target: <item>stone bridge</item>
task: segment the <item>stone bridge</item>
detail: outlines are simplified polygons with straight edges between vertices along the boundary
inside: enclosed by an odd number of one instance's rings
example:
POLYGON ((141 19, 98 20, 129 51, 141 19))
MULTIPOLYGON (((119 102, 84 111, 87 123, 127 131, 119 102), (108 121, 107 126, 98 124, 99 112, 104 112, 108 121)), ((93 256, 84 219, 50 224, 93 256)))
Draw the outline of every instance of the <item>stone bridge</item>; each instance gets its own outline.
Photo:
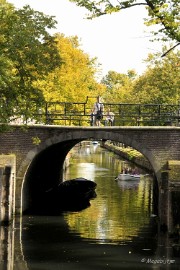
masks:
POLYGON ((180 127, 105 127, 82 127, 42 125, 34 125, 32 126, 12 126, 7 130, 0 134, 0 154, 8 155, 13 154, 16 156, 16 167, 14 172, 16 177, 15 192, 15 199, 16 213, 20 213, 20 210, 25 211, 34 199, 35 204, 40 198, 40 190, 47 190, 62 181, 63 177, 63 165, 67 154, 72 147, 81 141, 90 139, 103 141, 110 140, 123 143, 141 152, 147 159, 150 163, 156 176, 157 182, 159 187, 162 185, 161 174, 168 169, 168 162, 175 160, 180 160, 180 127))
MULTIPOLYGON (((0 160, 0 179, 3 183, 5 190, 7 187, 8 175, 12 166, 10 181, 15 183, 10 193, 14 198, 15 204, 8 201, 9 194, 5 194, 4 208, 9 208, 9 202, 17 215, 22 210, 26 210, 34 199, 36 204, 40 199, 40 193, 42 189, 45 190, 61 181, 63 177, 63 164, 67 154, 74 145, 81 141, 89 139, 106 141, 110 140, 123 143, 141 152, 149 161, 155 173, 159 191, 159 209, 160 225, 164 226, 164 223, 168 228, 168 232, 173 232, 174 227, 179 226, 180 220, 175 218, 172 225, 173 211, 175 214, 179 213, 179 192, 177 201, 175 201, 173 206, 171 199, 176 193, 169 192, 167 182, 174 180, 178 183, 180 178, 177 176, 173 179, 166 176, 169 168, 169 164, 180 164, 180 128, 176 127, 77 127, 47 126, 35 125, 33 126, 12 126, 7 130, 0 134, 0 154, 3 154, 5 164, 0 160), (4 173, 2 167, 4 164, 8 165, 4 173)), ((0 239, 0 257, 5 265, 12 266, 10 259, 15 248, 17 258, 11 261, 17 265, 20 269, 27 269, 27 264, 24 260, 24 256, 22 246, 21 230, 14 230, 14 228, 1 226, 1 219, 0 222, 0 232, 2 239, 0 239)), ((166 234, 158 233, 159 243, 164 243, 158 246, 159 258, 161 255, 161 250, 159 246, 165 246, 169 257, 169 241, 166 234)), ((8 209, 8 213, 12 211, 8 209)))

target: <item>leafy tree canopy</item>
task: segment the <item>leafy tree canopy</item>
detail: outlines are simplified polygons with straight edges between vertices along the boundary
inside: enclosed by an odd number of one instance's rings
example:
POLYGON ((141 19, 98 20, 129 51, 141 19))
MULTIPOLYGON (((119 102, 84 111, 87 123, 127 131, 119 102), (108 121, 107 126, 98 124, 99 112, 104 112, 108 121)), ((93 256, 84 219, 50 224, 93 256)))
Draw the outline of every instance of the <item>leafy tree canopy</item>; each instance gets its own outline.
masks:
MULTIPOLYGON (((114 101, 121 103, 126 103, 155 104, 178 104, 180 101, 180 53, 171 51, 165 58, 162 58, 160 53, 154 54, 149 55, 146 61, 147 63, 147 68, 145 72, 141 75, 137 77, 133 70, 125 74, 118 73, 114 71, 109 71, 107 75, 102 79, 102 83, 106 86, 106 92, 104 95, 106 101, 114 103, 114 101)), ((167 50, 166 46, 163 50, 163 52, 167 50)))
POLYGON ((0 22, 1 26, 0 31, 0 55, 1 60, 0 69, 0 82, 1 90, 0 94, 1 102, 1 107, 4 113, 2 114, 5 120, 14 113, 14 109, 16 109, 16 113, 27 115, 30 110, 29 107, 32 103, 28 100, 34 100, 40 103, 43 99, 42 92, 32 84, 39 79, 42 78, 55 68, 60 65, 61 61, 59 53, 57 49, 55 38, 48 33, 50 29, 55 28, 56 22, 53 17, 44 15, 42 12, 35 11, 28 6, 26 6, 21 9, 15 9, 13 5, 4 0, 0 0, 0 22))
POLYGON ((68 0, 74 2, 81 7, 85 7, 90 13, 88 18, 92 18, 115 12, 118 12, 124 9, 128 9, 137 6, 145 6, 148 10, 149 16, 146 20, 146 25, 150 25, 154 24, 160 26, 158 29, 158 34, 163 34, 162 40, 170 39, 174 41, 180 43, 180 0, 134 0, 125 1, 117 0, 68 0))
POLYGON ((135 102, 140 103, 146 103, 169 104, 175 104, 179 103, 180 99, 180 65, 179 61, 180 57, 180 53, 174 54, 176 53, 171 52, 164 58, 162 58, 156 54, 152 55, 149 55, 148 60, 147 58, 148 67, 145 73, 138 78, 134 86, 132 94, 132 98, 135 102))
POLYGON ((39 80, 38 84, 42 91, 45 97, 46 101, 51 101, 55 102, 57 101, 62 102, 66 101, 71 102, 85 102, 87 96, 101 95, 103 91, 101 85, 96 82, 95 75, 98 69, 98 65, 96 62, 96 58, 91 59, 88 54, 84 53, 80 48, 78 37, 76 36, 67 37, 63 34, 58 33, 60 34, 56 34, 56 39, 58 51, 61 53, 62 64, 50 73, 48 75, 44 80, 39 80))
POLYGON ((114 103, 114 101, 121 103, 129 103, 130 99, 131 101, 131 96, 133 84, 136 77, 137 76, 134 70, 129 70, 127 73, 127 74, 118 73, 114 71, 109 71, 107 75, 106 76, 102 78, 102 82, 105 86, 106 84, 106 93, 104 94, 104 98, 106 102, 109 102, 114 103))

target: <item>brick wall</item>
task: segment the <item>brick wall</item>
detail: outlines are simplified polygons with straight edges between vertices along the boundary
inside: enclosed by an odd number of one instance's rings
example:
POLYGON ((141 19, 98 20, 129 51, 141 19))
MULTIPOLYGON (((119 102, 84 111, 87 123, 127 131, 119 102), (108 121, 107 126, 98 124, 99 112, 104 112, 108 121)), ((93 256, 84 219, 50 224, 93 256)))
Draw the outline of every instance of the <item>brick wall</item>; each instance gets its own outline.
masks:
POLYGON ((108 140, 108 139, 123 143, 132 147, 140 152, 149 160, 155 171, 159 170, 166 164, 168 160, 180 160, 180 128, 176 127, 133 127, 112 127, 108 128, 84 127, 70 127, 48 126, 32 126, 25 128, 18 126, 6 132, 0 134, 0 154, 15 154, 17 158, 17 170, 21 167, 22 163, 25 159, 30 162, 37 153, 55 143, 72 140, 83 140, 91 138, 108 140))

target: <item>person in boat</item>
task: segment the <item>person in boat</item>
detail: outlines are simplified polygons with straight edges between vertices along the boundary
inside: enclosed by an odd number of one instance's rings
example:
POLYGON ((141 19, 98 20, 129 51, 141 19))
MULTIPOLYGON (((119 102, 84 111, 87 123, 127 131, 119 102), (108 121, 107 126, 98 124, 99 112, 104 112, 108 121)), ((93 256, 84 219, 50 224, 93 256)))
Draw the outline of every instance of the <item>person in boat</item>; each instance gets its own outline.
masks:
POLYGON ((121 172, 121 174, 125 174, 138 175, 139 173, 137 169, 137 168, 132 169, 130 168, 124 168, 121 172))
POLYGON ((131 174, 136 175, 140 174, 139 173, 137 169, 138 168, 135 168, 133 169, 131 174))
POLYGON ((131 172, 130 168, 123 168, 121 172, 121 174, 127 174, 131 173, 131 172))

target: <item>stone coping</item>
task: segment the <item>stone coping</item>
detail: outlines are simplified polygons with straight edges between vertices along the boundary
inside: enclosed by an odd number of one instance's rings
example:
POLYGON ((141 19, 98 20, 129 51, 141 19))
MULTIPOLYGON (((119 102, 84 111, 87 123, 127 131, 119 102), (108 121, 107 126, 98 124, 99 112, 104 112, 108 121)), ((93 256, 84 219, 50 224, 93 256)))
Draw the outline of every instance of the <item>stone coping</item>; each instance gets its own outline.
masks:
MULTIPOLYGON (((73 129, 82 130, 87 130, 85 129, 94 130, 109 130, 107 131, 116 130, 180 130, 180 127, 174 126, 99 126, 75 126, 57 125, 34 124, 32 125, 6 125, 10 128, 20 128, 24 129, 33 128, 43 128, 41 129, 47 128, 60 129, 58 128, 66 129, 70 129, 75 130, 73 129)), ((0 125, 2 125, 1 123, 0 125)))

